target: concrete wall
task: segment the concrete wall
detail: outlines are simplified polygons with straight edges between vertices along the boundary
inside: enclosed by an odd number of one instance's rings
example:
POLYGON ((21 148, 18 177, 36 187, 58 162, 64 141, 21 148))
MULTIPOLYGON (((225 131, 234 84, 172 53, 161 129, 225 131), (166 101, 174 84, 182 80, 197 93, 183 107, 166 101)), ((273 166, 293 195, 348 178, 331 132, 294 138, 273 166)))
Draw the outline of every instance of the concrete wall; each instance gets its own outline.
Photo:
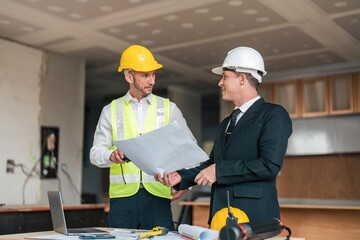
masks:
POLYGON ((85 73, 85 65, 83 61, 70 59, 63 56, 41 51, 4 40, 0 40, 0 48, 1 54, 0 63, 0 165, 0 203, 10 204, 47 204, 46 190, 62 190, 65 204, 73 204, 80 203, 80 197, 77 192, 81 191, 82 165, 82 146, 83 138, 85 73), (59 127, 59 151, 58 156, 59 170, 57 179, 40 179, 39 175, 40 167, 39 161, 40 157, 40 130, 41 126, 59 127), (14 173, 6 173, 6 165, 7 159, 12 159, 17 164, 22 164, 25 172, 30 172, 31 168, 36 168, 31 177, 27 177, 20 166, 16 167, 14 173), (62 164, 67 168, 70 178, 59 169, 62 164))

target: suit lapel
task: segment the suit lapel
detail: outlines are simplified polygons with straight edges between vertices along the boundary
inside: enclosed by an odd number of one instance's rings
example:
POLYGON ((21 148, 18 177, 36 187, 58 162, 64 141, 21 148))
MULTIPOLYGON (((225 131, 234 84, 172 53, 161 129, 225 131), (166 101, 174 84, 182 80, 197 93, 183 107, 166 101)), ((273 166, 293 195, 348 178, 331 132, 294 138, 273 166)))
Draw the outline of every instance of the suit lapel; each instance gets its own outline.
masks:
MULTIPOLYGON (((232 132, 233 135, 236 135, 245 124, 253 119, 259 112, 265 102, 263 98, 261 98, 253 104, 243 115, 238 122, 234 128, 232 132)), ((231 137, 230 139, 229 143, 231 141, 231 137)))

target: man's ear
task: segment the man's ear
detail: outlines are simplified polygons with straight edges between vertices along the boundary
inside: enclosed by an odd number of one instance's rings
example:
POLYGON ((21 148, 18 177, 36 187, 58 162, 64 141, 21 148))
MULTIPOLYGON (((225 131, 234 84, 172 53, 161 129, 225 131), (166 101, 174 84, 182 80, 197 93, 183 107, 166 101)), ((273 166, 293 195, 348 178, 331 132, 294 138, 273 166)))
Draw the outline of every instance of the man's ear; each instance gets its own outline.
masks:
POLYGON ((126 81, 130 84, 134 83, 133 82, 133 78, 131 74, 126 74, 125 77, 126 81))
POLYGON ((239 75, 239 81, 240 85, 244 85, 245 84, 247 79, 245 74, 241 73, 239 75))

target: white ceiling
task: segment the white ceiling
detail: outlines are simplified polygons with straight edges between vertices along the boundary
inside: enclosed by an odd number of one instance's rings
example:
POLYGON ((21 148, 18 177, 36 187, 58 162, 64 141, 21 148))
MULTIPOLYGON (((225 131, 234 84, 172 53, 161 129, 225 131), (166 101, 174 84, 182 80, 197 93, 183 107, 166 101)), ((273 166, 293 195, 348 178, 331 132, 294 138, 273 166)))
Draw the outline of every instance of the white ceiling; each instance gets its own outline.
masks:
POLYGON ((315 74, 320 71, 346 71, 359 70, 360 62, 360 0, 183 0, 0 0, 0 37, 42 49, 86 59, 87 65, 86 91, 87 101, 108 96, 116 96, 123 93, 127 88, 122 74, 117 73, 118 63, 121 52, 131 44, 141 44, 149 48, 164 68, 158 72, 157 89, 164 88, 169 85, 183 85, 200 92, 217 91, 218 77, 211 74, 210 69, 221 64, 227 52, 232 48, 243 45, 256 48, 264 57, 268 75, 263 81, 280 80, 315 74))

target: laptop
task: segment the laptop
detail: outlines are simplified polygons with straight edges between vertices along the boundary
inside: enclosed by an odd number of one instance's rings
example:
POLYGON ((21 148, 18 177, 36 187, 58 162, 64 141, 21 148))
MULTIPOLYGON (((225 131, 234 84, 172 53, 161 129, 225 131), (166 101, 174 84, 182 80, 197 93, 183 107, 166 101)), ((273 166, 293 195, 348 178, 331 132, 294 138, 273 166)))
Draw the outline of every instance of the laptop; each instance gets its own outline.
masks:
POLYGON ((68 229, 66 225, 65 215, 64 213, 62 197, 60 192, 58 191, 47 191, 50 208, 50 210, 53 227, 56 232, 67 235, 74 235, 95 234, 108 234, 109 232, 107 231, 95 228, 86 228, 68 229))

